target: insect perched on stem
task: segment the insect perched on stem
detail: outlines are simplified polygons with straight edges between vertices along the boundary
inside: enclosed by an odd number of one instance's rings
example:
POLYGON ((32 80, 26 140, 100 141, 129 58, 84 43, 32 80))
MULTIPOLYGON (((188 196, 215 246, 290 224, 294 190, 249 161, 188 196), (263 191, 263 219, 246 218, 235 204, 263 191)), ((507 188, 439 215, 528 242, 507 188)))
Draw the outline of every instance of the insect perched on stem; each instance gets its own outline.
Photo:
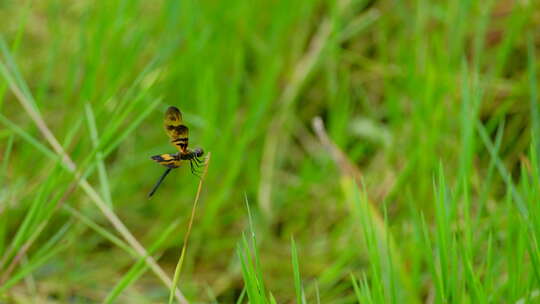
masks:
POLYGON ((182 161, 189 161, 191 172, 195 175, 200 177, 198 169, 203 162, 200 158, 205 152, 200 148, 196 148, 192 150, 188 148, 188 139, 189 131, 188 127, 183 124, 182 115, 179 109, 173 106, 172 106, 167 109, 165 116, 164 123, 165 130, 170 139, 170 141, 178 150, 178 152, 173 154, 165 154, 155 155, 150 158, 167 168, 147 196, 150 198, 156 191, 159 186, 170 172, 173 169, 180 167, 182 161))

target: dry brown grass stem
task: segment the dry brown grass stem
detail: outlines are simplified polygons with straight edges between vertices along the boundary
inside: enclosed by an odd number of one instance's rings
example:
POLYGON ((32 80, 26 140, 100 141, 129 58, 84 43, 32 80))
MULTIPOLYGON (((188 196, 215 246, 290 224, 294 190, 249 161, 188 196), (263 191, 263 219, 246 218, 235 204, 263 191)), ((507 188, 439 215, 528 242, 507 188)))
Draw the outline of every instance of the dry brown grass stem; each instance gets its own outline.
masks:
MULTIPOLYGON (((191 215, 189 221, 187 230, 184 236, 183 244, 180 256, 179 261, 176 266, 174 275, 173 280, 173 286, 177 286, 183 263, 187 246, 193 223, 195 216, 196 211, 202 190, 202 186, 205 178, 207 174, 209 163, 210 163, 211 153, 209 152, 205 162, 204 170, 198 185, 196 196, 192 208, 191 215)), ((170 293, 169 303, 172 303, 173 297, 173 293, 170 293)))

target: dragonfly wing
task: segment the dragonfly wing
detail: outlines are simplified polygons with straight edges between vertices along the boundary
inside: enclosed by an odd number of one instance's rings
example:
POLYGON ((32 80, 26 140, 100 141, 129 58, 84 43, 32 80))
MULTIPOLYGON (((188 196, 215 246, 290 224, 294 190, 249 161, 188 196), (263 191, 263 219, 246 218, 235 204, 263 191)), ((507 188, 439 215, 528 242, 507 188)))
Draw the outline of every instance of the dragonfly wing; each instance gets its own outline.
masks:
POLYGON ((165 116, 164 123, 164 127, 166 132, 170 139, 170 142, 182 153, 187 153, 189 131, 188 127, 183 124, 182 115, 179 109, 172 106, 167 109, 165 116))
POLYGON ((176 154, 162 154, 158 155, 155 155, 151 157, 151 159, 164 166, 171 169, 179 167, 181 162, 180 157, 176 154))

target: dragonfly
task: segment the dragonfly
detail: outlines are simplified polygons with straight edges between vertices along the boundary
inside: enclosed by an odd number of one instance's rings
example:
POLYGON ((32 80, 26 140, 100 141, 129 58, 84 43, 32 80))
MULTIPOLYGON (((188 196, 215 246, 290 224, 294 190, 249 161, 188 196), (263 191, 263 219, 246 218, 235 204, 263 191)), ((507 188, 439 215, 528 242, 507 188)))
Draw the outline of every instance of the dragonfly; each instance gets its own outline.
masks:
POLYGON ((152 189, 148 194, 148 198, 151 198, 166 177, 172 170, 181 166, 182 162, 189 161, 190 167, 192 174, 199 176, 199 169, 203 161, 201 158, 205 152, 200 148, 188 149, 189 131, 188 127, 183 124, 182 114, 178 107, 170 106, 165 113, 164 123, 164 127, 172 145, 177 148, 178 152, 162 154, 151 156, 153 160, 167 168, 152 189))

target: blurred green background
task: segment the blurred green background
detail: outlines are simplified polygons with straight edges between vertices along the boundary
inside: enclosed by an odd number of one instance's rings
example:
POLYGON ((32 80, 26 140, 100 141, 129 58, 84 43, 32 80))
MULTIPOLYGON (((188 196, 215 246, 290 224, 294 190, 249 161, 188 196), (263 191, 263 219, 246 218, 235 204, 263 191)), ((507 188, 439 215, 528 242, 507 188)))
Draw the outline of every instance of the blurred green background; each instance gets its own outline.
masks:
POLYGON ((0 1, 0 303, 167 303, 169 286, 180 255, 199 181, 186 167, 174 170, 150 201, 145 196, 164 169, 150 159, 151 155, 174 152, 162 127, 163 114, 170 104, 179 107, 190 130, 190 145, 212 153, 179 279, 179 288, 190 303, 534 303, 540 301, 540 215, 538 69, 540 7, 536 1, 489 0, 435 1, 424 0, 200 1, 189 0, 129 1, 0 1), (321 117, 330 140, 313 130, 313 118, 321 117), (150 251, 157 264, 141 260, 141 250, 150 251), (64 149, 74 164, 58 156, 64 149))

